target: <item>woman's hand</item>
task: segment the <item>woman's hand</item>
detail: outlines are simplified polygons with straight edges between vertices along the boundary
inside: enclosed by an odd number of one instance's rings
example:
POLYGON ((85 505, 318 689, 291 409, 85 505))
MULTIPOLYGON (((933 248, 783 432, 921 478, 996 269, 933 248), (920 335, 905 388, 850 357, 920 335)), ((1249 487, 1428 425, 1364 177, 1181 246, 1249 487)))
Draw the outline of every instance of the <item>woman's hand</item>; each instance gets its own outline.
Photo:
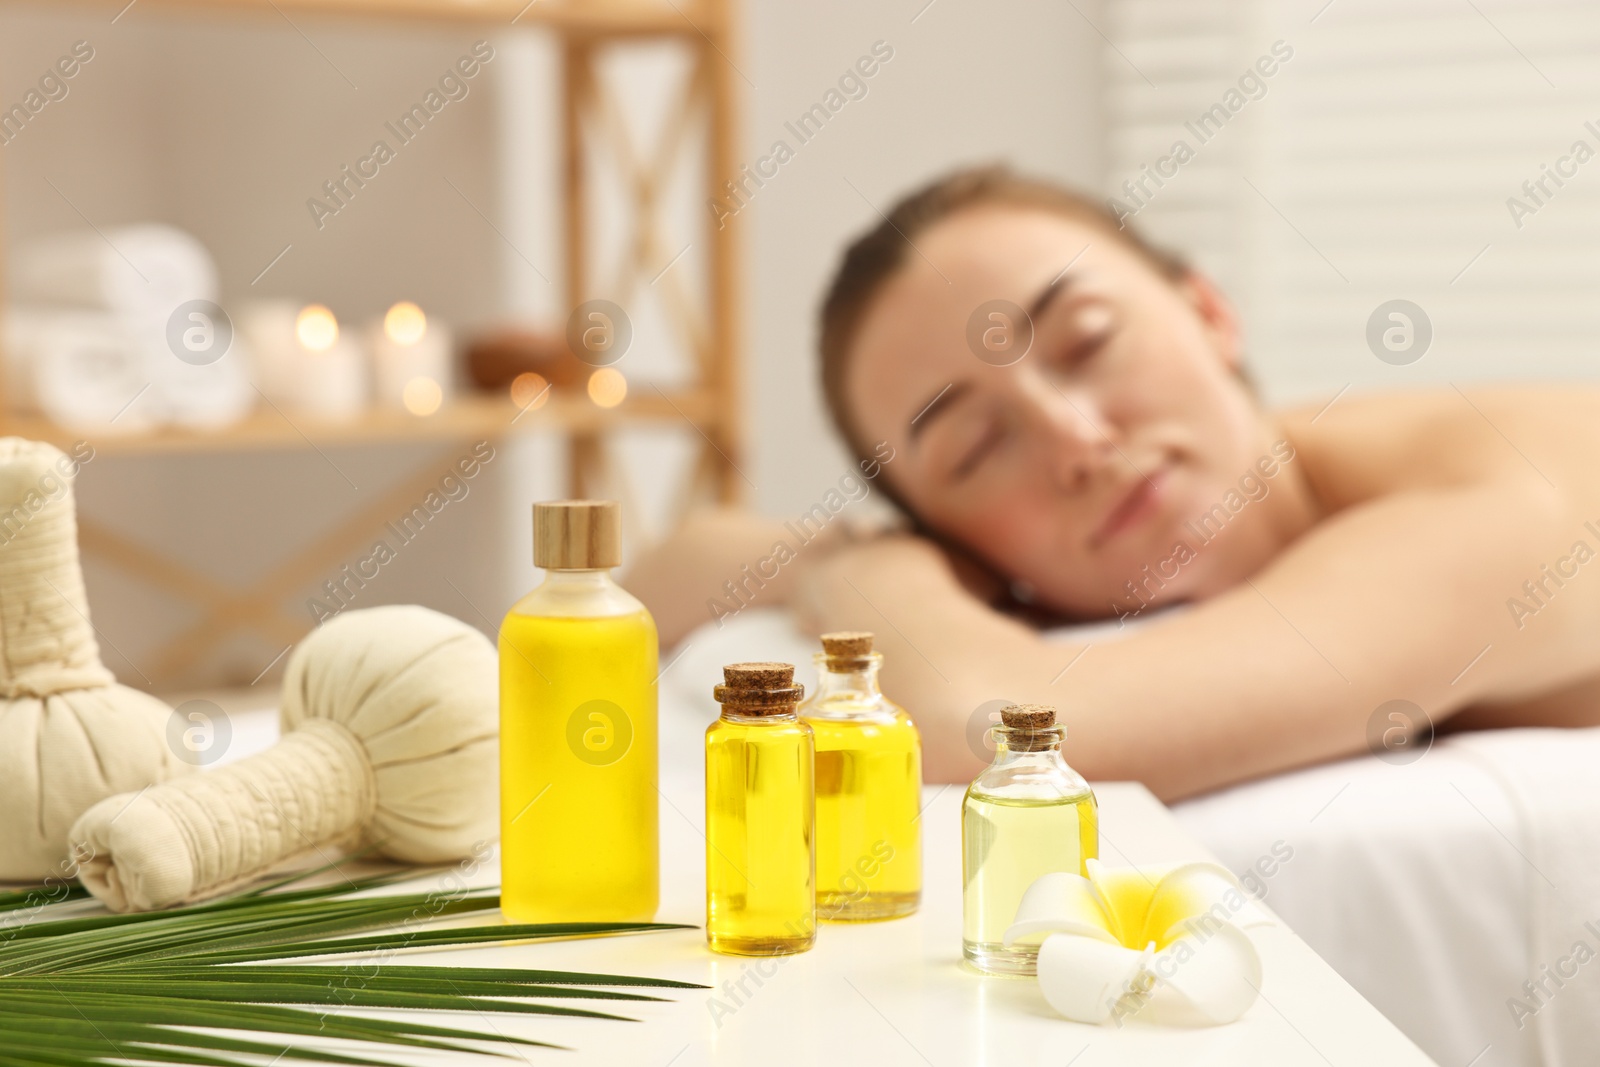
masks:
POLYGON ((922 595, 970 596, 958 580, 949 556, 927 539, 907 535, 891 535, 835 546, 827 550, 802 554, 795 560, 795 583, 791 604, 797 625, 803 632, 818 634, 840 629, 879 629, 912 590, 922 595))

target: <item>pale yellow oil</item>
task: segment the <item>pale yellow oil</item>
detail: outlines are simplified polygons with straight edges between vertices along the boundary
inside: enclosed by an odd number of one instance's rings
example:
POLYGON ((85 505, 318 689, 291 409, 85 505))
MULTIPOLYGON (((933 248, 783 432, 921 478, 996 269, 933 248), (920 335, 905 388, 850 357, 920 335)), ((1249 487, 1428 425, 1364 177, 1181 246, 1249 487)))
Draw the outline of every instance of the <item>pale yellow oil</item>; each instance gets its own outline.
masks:
POLYGON ((919 814, 921 787, 920 739, 911 718, 901 709, 873 721, 833 717, 825 706, 803 717, 815 733, 817 913, 825 921, 871 921, 913 914, 920 903, 922 863, 919 814))
POLYGON ((742 955, 779 955, 807 950, 815 940, 814 845, 814 743, 811 729, 791 715, 777 722, 753 717, 721 718, 706 731, 707 940, 712 951, 742 955))
POLYGON ((1023 893, 1043 874, 1064 871, 1086 875, 1085 860, 1098 857, 1098 813, 1092 793, 1035 797, 987 796, 969 790, 963 802, 962 829, 964 892, 963 946, 965 958, 982 970, 998 973, 1031 974, 1036 970, 1038 945, 1003 945, 1004 932, 1014 921, 1023 893))
POLYGON ((658 644, 654 622, 646 611, 607 617, 548 617, 513 613, 508 615, 500 632, 502 912, 518 922, 647 921, 655 917, 659 901, 657 711, 658 644))

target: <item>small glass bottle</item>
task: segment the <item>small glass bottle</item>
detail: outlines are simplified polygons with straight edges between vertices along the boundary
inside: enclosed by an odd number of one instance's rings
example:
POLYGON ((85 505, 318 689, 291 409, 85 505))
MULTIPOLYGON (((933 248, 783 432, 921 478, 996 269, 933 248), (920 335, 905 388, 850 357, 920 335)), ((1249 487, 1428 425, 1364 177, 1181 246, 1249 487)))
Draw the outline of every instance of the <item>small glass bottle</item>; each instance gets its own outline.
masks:
POLYGON ((1086 781, 1064 761, 1060 750, 1066 731, 1055 724, 1055 708, 1024 703, 1005 708, 991 734, 995 747, 994 761, 969 786, 961 806, 964 892, 963 954, 977 969, 994 974, 1032 975, 1036 973, 1038 945, 1003 945, 1004 932, 1013 922, 1023 894, 1042 874, 1064 871, 1086 875, 1085 861, 1098 855, 1098 818, 1096 801, 1086 781))
POLYGON ((918 732, 907 712, 885 698, 877 683, 883 655, 873 651, 873 633, 845 632, 822 635, 823 651, 815 656, 820 684, 800 709, 800 717, 814 730, 816 750, 817 911, 823 921, 869 921, 907 916, 917 911, 921 893, 921 844, 920 840, 921 746, 918 732))
POLYGON ((812 730, 795 713, 804 688, 793 681, 794 666, 781 663, 742 663, 724 667, 725 683, 713 690, 723 714, 706 732, 707 940, 712 951, 742 955, 780 955, 808 950, 815 941, 814 765, 815 753, 812 730))
POLYGON ((647 921, 654 918, 659 900, 657 706, 658 642, 654 621, 640 602, 612 581, 608 569, 620 565, 620 510, 614 501, 566 501, 534 504, 534 563, 545 570, 544 582, 510 609, 499 635, 502 872, 501 905, 504 916, 518 922, 647 921))

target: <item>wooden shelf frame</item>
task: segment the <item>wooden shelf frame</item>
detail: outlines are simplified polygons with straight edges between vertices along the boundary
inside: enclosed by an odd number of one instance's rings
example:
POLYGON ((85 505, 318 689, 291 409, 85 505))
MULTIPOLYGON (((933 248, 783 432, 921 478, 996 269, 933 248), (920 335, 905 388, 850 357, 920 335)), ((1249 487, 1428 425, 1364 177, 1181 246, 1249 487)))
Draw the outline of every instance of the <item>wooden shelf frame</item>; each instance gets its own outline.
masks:
MULTIPOLYGON (((726 9, 720 0, 673 0, 672 4, 645 0, 479 0, 137 0, 140 9, 190 17, 255 15, 281 22, 284 15, 353 20, 501 26, 544 26, 566 37, 589 36, 600 38, 726 36, 726 9)), ((109 18, 131 4, 123 0, 8 0, 6 5, 103 10, 109 18)))
MULTIPOLYGON (((640 279, 654 279, 675 253, 661 243, 661 188, 688 145, 690 130, 703 121, 702 191, 708 200, 719 197, 724 182, 736 177, 737 70, 732 0, 314 0, 139 0, 139 14, 182 19, 353 20, 541 27, 558 37, 560 61, 560 198, 565 240, 565 307, 600 297, 623 304, 640 279), (688 53, 690 73, 657 145, 647 156, 632 143, 619 100, 605 86, 598 63, 611 48, 645 41, 669 41, 688 53), (601 171, 590 143, 603 144, 628 193, 635 225, 622 257, 621 277, 603 288, 592 275, 595 241, 589 210, 601 171)), ((740 358, 739 225, 734 217, 712 226, 710 212, 701 212, 693 243, 701 248, 706 275, 698 297, 669 273, 664 305, 697 376, 673 389, 630 380, 628 397, 615 408, 601 409, 578 390, 557 390, 537 406, 520 411, 508 398, 470 394, 456 398, 429 417, 375 410, 347 420, 321 420, 263 405, 241 421, 215 431, 168 428, 120 434, 85 432, 11 410, 0 351, 0 432, 68 445, 87 436, 106 454, 163 455, 476 439, 496 440, 522 433, 554 429, 568 440, 570 494, 586 496, 604 485, 627 504, 633 495, 613 445, 616 432, 637 427, 678 427, 696 447, 677 505, 679 514, 700 499, 737 504, 744 488, 740 358)), ((409 479, 317 538, 292 561, 240 590, 221 586, 185 563, 153 552, 100 523, 82 523, 83 549, 200 608, 201 616, 163 649, 150 681, 157 686, 178 684, 196 661, 231 632, 253 631, 276 645, 306 631, 307 619, 284 611, 284 602, 370 540, 376 522, 413 488, 409 479)), ((52 11, 93 10, 116 16, 127 0, 0 0, 0 8, 47 7, 52 11)), ((4 305, 4 274, 0 269, 0 306, 4 305)))

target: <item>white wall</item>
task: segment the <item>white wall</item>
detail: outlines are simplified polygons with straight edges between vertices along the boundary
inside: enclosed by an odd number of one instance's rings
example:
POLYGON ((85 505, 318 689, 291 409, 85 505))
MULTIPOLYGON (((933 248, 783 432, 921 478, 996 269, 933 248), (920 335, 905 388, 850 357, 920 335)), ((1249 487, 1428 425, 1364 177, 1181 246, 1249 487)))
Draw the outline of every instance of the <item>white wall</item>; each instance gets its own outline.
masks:
MULTIPOLYGON (((748 73, 757 86, 747 105, 746 156, 765 151, 776 138, 791 140, 783 126, 820 99, 846 68, 880 39, 894 48, 894 56, 869 82, 869 95, 848 105, 754 198, 749 209, 749 323, 755 499, 761 510, 786 517, 812 505, 848 466, 822 407, 815 357, 816 312, 823 290, 847 240, 872 225, 897 197, 951 166, 1004 159, 1038 172, 1092 187, 1100 181, 1102 132, 1099 116, 1099 36, 1071 6, 1010 0, 980 4, 940 0, 918 13, 926 0, 885 6, 833 0, 800 4, 768 1, 752 5, 746 14, 748 73)), ((1097 19, 1100 4, 1077 3, 1078 11, 1097 19)))

